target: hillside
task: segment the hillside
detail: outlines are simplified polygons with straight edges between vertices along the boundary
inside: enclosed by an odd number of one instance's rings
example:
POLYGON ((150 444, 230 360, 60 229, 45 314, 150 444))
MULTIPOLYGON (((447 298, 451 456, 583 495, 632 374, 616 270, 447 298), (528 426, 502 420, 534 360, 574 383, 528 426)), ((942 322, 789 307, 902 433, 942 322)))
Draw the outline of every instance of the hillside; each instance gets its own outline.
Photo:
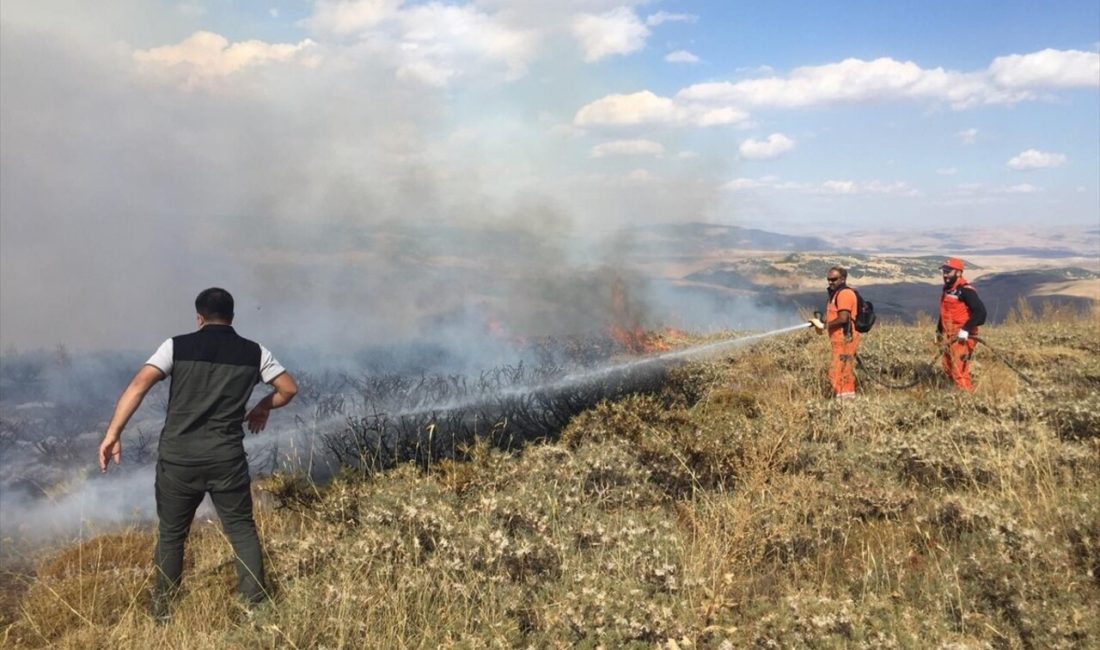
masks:
MULTIPOLYGON (((941 256, 907 257, 848 253, 824 254, 791 253, 786 255, 749 257, 712 264, 686 276, 677 283, 681 291, 693 291, 719 303, 732 292, 756 297, 760 303, 782 309, 822 305, 826 294, 821 280, 831 266, 840 265, 849 270, 850 283, 872 302, 880 315, 911 323, 922 313, 933 313, 937 306, 941 256)), ((967 260, 968 275, 988 308, 990 323, 1002 322, 1022 300, 1036 310, 1040 305, 1049 304, 1075 309, 1088 309, 1093 302, 1100 301, 1100 273, 1079 267, 1053 267, 1006 271, 988 271, 981 265, 967 260)))
POLYGON ((658 391, 602 404, 574 418, 557 439, 510 453, 481 445, 469 450, 469 460, 407 464, 366 478, 349 474, 321 487, 289 474, 262 479, 259 518, 275 599, 252 614, 235 605, 229 548, 216 526, 200 521, 189 544, 184 595, 168 625, 159 628, 144 614, 153 540, 150 530, 131 528, 37 557, 32 577, 6 575, 0 637, 5 647, 111 648, 608 647, 904 647, 1085 648, 1100 645, 1100 313, 1049 310, 1040 318, 1025 309, 984 333, 996 352, 979 346, 975 362, 976 396, 960 395, 947 386, 936 369, 928 324, 883 323, 867 336, 861 355, 875 374, 861 374, 860 398, 845 404, 826 399, 827 341, 806 331, 771 339, 730 356, 676 367, 658 391), (882 386, 911 380, 917 385, 902 391, 882 386), (1036 382, 1028 386, 1003 360, 1036 382))
POLYGON ((640 227, 633 234, 638 253, 656 253, 673 256, 696 255, 707 255, 719 251, 737 250, 802 251, 826 250, 831 246, 825 239, 815 236, 790 235, 746 227, 707 223, 691 222, 680 224, 665 224, 640 227))
POLYGON ((713 321, 735 322, 741 327, 768 327, 774 314, 788 313, 793 309, 820 309, 825 301, 824 277, 828 268, 838 265, 849 269, 851 285, 858 287, 884 317, 911 323, 936 309, 940 266, 948 253, 965 259, 968 279, 976 285, 990 311, 991 322, 1001 322, 1023 300, 1034 310, 1047 303, 1072 309, 1088 309, 1100 300, 1100 241, 1093 231, 1080 227, 1036 231, 1014 228, 968 231, 962 239, 947 232, 874 230, 862 232, 791 235, 720 224, 689 223, 685 224, 639 227, 633 233, 632 265, 656 287, 666 307, 684 314, 682 326, 708 328, 713 321), (765 309, 742 308, 747 300, 765 309), (690 314, 705 314, 705 318, 692 318, 690 314))

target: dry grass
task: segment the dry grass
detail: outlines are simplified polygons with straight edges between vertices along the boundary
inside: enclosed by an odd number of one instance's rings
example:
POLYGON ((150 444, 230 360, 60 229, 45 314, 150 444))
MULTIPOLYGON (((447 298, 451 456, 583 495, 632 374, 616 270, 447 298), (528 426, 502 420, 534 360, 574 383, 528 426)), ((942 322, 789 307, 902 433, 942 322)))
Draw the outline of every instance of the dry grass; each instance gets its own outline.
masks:
MULTIPOLYGON (((153 537, 141 529, 103 536, 42 560, 2 634, 4 646, 76 648, 613 647, 824 647, 1085 648, 1100 645, 1100 319, 1100 311, 1086 316, 1021 312, 1010 326, 987 328, 985 335, 998 354, 1036 382, 1029 386, 988 350, 977 350, 975 395, 958 395, 932 371, 914 388, 897 392, 867 381, 853 403, 826 400, 827 342, 806 332, 764 343, 731 358, 677 369, 663 393, 603 404, 575 418, 558 441, 511 455, 479 445, 468 463, 440 462, 427 472, 406 465, 365 480, 342 479, 322 488, 288 475, 263 480, 270 497, 258 516, 276 599, 251 616, 235 605, 228 545, 214 526, 199 526, 189 547, 184 594, 169 625, 157 627, 144 615, 153 537)), ((936 352, 930 328, 882 324, 865 339, 862 353, 878 367, 904 377, 932 366, 936 352)))

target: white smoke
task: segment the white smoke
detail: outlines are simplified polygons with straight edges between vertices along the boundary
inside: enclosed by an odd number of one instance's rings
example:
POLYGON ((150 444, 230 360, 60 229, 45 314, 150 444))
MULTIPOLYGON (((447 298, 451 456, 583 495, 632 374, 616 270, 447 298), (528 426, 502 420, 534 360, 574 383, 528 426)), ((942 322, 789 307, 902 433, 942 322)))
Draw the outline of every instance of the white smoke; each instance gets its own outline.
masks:
MULTIPOLYGON (((282 360, 352 371, 363 349, 413 349, 428 342, 445 351, 451 371, 466 372, 508 361, 516 340, 606 332, 613 282, 628 283, 648 325, 740 327, 740 305, 680 297, 652 280, 631 239, 613 234, 620 226, 705 218, 715 206, 721 160, 686 162, 679 176, 661 177, 631 167, 595 174, 574 166, 592 147, 562 129, 585 98, 577 76, 589 73, 573 46, 548 37, 538 45, 574 53, 539 59, 513 38, 547 24, 567 35, 570 23, 560 3, 485 3, 500 12, 501 25, 468 13, 410 14, 380 24, 393 32, 358 41, 319 30, 276 45, 203 35, 202 16, 181 15, 171 7, 133 1, 92 3, 10 1, 0 13, 0 185, 0 350, 66 349, 107 355, 108 363, 55 377, 48 393, 57 404, 94 411, 40 434, 93 450, 116 397, 137 367, 164 338, 193 329, 192 300, 206 286, 224 286, 238 298, 235 324, 242 335, 262 342, 282 360), (485 65, 490 74, 460 87, 426 83, 422 71, 460 73, 429 55, 398 62, 408 74, 397 74, 394 57, 378 55, 414 20, 465 19, 508 46, 498 50, 459 49, 466 65, 485 65), (220 56, 205 74, 195 74, 192 63, 220 56), (537 64, 538 79, 524 76, 537 64)), ((50 530, 85 521, 109 522, 151 517, 152 475, 130 466, 105 478, 83 457, 50 497, 6 488, 0 498, 0 524, 50 530)), ((37 465, 17 456, 26 446, 4 449, 0 479, 33 475, 37 465)), ((158 430, 154 403, 137 420, 148 435, 158 430)), ((4 389, 2 417, 13 422, 14 392, 4 389)), ((619 5, 601 0, 590 8, 603 12, 619 5)))

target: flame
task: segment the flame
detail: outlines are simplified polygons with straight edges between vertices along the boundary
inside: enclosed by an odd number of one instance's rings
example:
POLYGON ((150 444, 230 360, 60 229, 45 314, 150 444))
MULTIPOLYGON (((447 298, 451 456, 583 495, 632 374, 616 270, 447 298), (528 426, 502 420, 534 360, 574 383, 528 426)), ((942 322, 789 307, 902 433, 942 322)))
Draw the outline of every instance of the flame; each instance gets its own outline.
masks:
POLYGON ((640 328, 626 329, 614 325, 610 328, 609 335, 624 348, 631 353, 644 354, 671 350, 670 346, 661 339, 659 335, 655 335, 644 331, 640 328))
POLYGON ((486 332, 494 338, 501 339, 507 339, 509 336, 507 329, 500 319, 492 315, 491 315, 486 318, 485 325, 486 332))
POLYGON ((611 292, 611 321, 608 331, 609 336, 629 352, 635 354, 644 354, 666 351, 672 348, 659 336, 645 331, 641 324, 641 318, 629 300, 625 284, 621 278, 617 277, 612 281, 611 292))

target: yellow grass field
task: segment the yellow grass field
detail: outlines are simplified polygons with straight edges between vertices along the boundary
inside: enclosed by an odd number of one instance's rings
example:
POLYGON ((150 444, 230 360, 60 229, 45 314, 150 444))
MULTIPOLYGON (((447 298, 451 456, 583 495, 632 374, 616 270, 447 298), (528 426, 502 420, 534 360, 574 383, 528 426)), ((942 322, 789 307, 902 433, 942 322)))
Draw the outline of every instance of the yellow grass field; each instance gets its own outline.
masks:
POLYGON ((35 558, 33 572, 5 575, 0 645, 13 648, 598 648, 1096 648, 1100 642, 1100 315, 1022 310, 1005 325, 986 328, 975 362, 976 395, 957 394, 940 376, 930 325, 881 324, 865 337, 861 355, 875 374, 862 374, 858 399, 842 403, 826 398, 827 341, 806 331, 771 340, 729 356, 674 369, 661 392, 603 404, 574 418, 558 440, 509 453, 478 446, 467 462, 439 461, 425 471, 409 464, 365 480, 346 477, 321 487, 289 474, 263 478, 256 487, 265 494, 258 517, 275 597, 254 612, 236 604, 229 546, 215 525, 198 526, 189 545, 183 595, 167 625, 157 626, 146 614, 154 535, 147 529, 126 529, 35 558), (917 385, 900 391, 883 386, 911 378, 917 385))

